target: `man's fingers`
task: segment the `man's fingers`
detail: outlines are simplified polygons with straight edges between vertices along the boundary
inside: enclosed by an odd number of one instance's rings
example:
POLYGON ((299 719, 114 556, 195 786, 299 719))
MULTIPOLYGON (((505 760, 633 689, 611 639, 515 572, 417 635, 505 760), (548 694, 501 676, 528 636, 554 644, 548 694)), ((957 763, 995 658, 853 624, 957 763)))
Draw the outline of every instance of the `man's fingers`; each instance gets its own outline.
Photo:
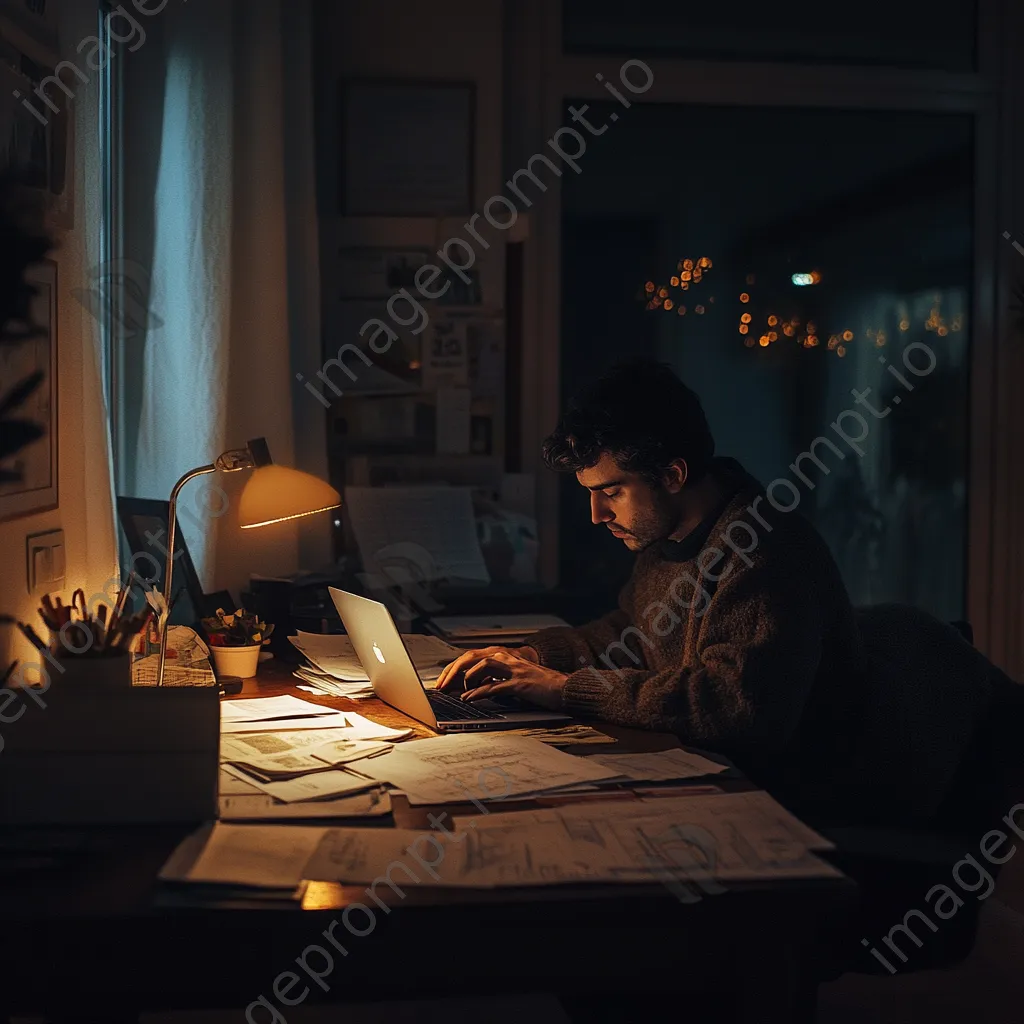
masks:
POLYGON ((465 692, 459 695, 461 700, 466 701, 480 699, 484 698, 490 695, 495 684, 484 684, 474 689, 465 692))
POLYGON ((463 677, 465 688, 469 689, 472 685, 478 684, 484 680, 490 678, 503 679, 508 677, 508 668, 501 663, 497 658, 487 657, 466 670, 463 677))
POLYGON ((443 669, 438 678, 438 688, 443 688, 460 680, 463 672, 470 666, 485 656, 485 650, 475 650, 466 652, 443 669))
POLYGON ((506 648, 494 646, 468 651, 445 667, 438 676, 437 689, 461 688, 464 674, 474 665, 488 658, 511 659, 515 657, 506 648))
POLYGON ((504 693, 516 693, 517 683, 512 679, 508 679, 486 684, 477 687, 461 695, 462 700, 468 701, 481 699, 504 693))

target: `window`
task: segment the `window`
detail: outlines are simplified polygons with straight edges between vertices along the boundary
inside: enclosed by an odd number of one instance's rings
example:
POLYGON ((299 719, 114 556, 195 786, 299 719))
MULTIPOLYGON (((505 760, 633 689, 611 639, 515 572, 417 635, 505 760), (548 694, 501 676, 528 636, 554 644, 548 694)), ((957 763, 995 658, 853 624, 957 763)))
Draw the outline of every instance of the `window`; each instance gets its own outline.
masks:
MULTIPOLYGON (((590 139, 586 168, 563 183, 563 389, 567 394, 602 367, 637 351, 666 360, 702 398, 721 454, 736 457, 773 492, 779 507, 792 506, 814 523, 833 550, 855 604, 905 600, 946 619, 963 618, 965 593, 967 416, 973 225, 973 121, 969 115, 636 104, 609 133, 590 139)), ((562 576, 613 592, 625 570, 608 539, 587 528, 586 497, 570 478, 562 501, 562 576)), ((611 111, 591 102, 591 123, 606 123, 611 111)))

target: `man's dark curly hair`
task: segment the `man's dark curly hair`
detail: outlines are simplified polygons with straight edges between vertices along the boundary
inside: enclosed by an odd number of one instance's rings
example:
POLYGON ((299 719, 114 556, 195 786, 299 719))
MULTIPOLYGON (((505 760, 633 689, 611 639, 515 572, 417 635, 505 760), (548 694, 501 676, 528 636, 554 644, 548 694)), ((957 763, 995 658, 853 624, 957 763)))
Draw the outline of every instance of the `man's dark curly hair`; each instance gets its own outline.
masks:
POLYGON ((675 459, 684 459, 688 468, 688 483, 694 483, 705 475, 714 454, 714 441, 698 396, 679 379, 669 365, 648 360, 619 364, 572 399, 554 431, 543 442, 543 457, 549 467, 559 471, 576 472, 595 465, 606 451, 621 469, 639 473, 649 484, 660 483, 664 469, 675 459))

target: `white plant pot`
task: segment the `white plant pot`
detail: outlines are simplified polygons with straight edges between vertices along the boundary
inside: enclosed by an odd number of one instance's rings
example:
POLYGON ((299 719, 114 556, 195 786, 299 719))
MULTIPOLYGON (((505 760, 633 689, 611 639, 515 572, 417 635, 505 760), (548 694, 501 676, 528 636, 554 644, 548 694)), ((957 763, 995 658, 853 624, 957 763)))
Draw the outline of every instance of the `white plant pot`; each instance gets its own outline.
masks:
POLYGON ((218 678, 230 676, 238 677, 243 679, 252 677, 256 675, 260 652, 263 645, 258 644, 247 646, 209 646, 214 662, 215 672, 218 678))

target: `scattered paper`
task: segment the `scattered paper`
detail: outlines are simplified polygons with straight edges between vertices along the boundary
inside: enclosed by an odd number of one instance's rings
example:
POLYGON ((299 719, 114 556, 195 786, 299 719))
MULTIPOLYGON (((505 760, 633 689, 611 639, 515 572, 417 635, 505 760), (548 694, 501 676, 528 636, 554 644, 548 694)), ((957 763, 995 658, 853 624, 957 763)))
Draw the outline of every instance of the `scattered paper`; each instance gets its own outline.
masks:
POLYGON ((222 722, 221 735, 275 731, 292 731, 310 729, 322 729, 328 727, 347 728, 346 713, 326 709, 330 714, 301 718, 285 718, 266 721, 254 721, 222 722))
POLYGON ((615 769, 618 773, 636 781, 645 782, 672 781, 718 774, 729 770, 729 766, 715 761, 693 752, 680 749, 673 749, 665 751, 650 753, 616 754, 589 754, 587 759, 610 769, 615 769))
POLYGON ((307 879, 371 885, 375 880, 386 878, 400 889, 407 885, 484 888, 510 886, 617 880, 616 864, 624 858, 618 850, 611 855, 592 844, 588 848, 572 840, 564 828, 557 825, 533 825, 516 831, 482 827, 470 829, 453 839, 435 832, 395 829, 338 828, 329 830, 305 867, 307 879))
POLYGON ((338 738, 393 740, 404 738, 412 733, 411 727, 398 729, 381 725, 353 712, 322 708, 326 714, 307 718, 283 718, 266 721, 251 721, 221 722, 221 736, 249 733, 294 732, 301 730, 346 730, 338 738))
POLYGON ((252 783, 236 776, 222 767, 219 774, 219 782, 218 791, 221 798, 229 796, 262 796, 258 788, 252 783))
POLYGON ((364 740, 345 736, 347 729, 328 729, 285 732, 263 732, 221 737, 220 760, 261 776, 261 781, 271 781, 309 772, 321 771, 327 766, 335 766, 388 750, 391 746, 389 742, 364 740))
MULTIPOLYGON (((618 845, 626 854, 628 862, 619 869, 623 874, 633 872, 642 875, 679 873, 681 877, 741 881, 769 878, 827 877, 839 874, 812 854, 832 845, 762 791, 663 799, 582 803, 547 809, 493 813, 486 818, 486 828, 513 830, 534 826, 560 824, 578 841, 618 845)), ((455 818, 455 830, 468 826, 468 820, 455 818)))
POLYGON ((303 775, 289 779, 267 782, 254 778, 236 766, 227 764, 222 769, 251 784, 264 793, 286 803, 334 798, 372 788, 376 785, 375 780, 358 776, 342 770, 331 770, 303 775))
POLYGON ((275 697, 251 698, 221 701, 221 723, 267 721, 288 718, 299 718, 320 715, 329 715, 337 713, 333 709, 289 695, 283 695, 275 697))
MULTIPOLYGON (((305 866, 321 842, 327 830, 323 828, 296 826, 240 826, 217 823, 213 827, 200 854, 185 875, 185 881, 233 884, 272 888, 295 887, 303 879, 305 866)), ((162 871, 161 878, 168 878, 162 871)))
POLYGON ((455 735, 416 741, 402 745, 387 754, 361 762, 357 770, 379 780, 391 783, 407 795, 411 804, 463 802, 469 799, 492 800, 615 779, 618 773, 529 738, 491 733, 483 736, 455 735))
POLYGON ((600 732, 588 725, 575 723, 563 726, 546 728, 530 728, 502 730, 503 735, 526 736, 554 746, 610 745, 617 742, 615 738, 600 732))
POLYGON ((382 725, 354 712, 346 711, 345 716, 347 720, 348 735, 354 738, 370 740, 397 740, 402 739, 412 734, 412 728, 394 728, 382 725))
MULTIPOLYGON (((658 880, 674 887, 678 882, 697 883, 705 893, 725 892, 724 881, 839 877, 839 872, 812 852, 831 845, 761 791, 651 800, 608 801, 529 811, 503 812, 455 820, 445 832, 390 829, 217 825, 182 844, 160 874, 162 878, 274 888, 294 887, 302 878, 370 885, 382 879, 390 886, 423 885, 483 888, 585 882, 643 883, 658 880)), ((317 804, 295 804, 281 814, 315 816, 317 804)), ((240 803, 253 797, 232 798, 229 812, 238 813, 240 803)), ((332 809, 344 801, 329 801, 332 809)))

